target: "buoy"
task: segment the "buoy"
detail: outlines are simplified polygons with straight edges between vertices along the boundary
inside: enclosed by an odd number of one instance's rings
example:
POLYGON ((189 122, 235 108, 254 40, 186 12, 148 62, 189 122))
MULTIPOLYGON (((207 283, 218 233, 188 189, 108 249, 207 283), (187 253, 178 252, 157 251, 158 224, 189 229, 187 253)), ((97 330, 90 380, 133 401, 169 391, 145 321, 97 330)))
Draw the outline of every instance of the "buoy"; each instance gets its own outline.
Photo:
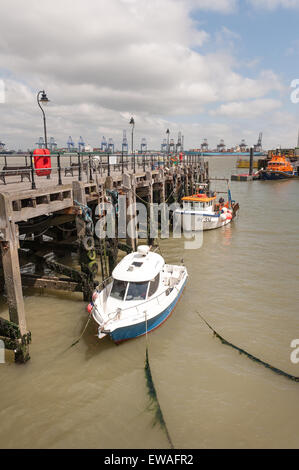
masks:
POLYGON ((87 311, 90 315, 91 314, 93 307, 94 306, 90 303, 90 305, 89 303, 87 307, 87 311))
POLYGON ((39 176, 47 176, 51 174, 51 161, 50 150, 46 149, 35 149, 33 152, 34 166, 36 170, 36 175, 39 176))

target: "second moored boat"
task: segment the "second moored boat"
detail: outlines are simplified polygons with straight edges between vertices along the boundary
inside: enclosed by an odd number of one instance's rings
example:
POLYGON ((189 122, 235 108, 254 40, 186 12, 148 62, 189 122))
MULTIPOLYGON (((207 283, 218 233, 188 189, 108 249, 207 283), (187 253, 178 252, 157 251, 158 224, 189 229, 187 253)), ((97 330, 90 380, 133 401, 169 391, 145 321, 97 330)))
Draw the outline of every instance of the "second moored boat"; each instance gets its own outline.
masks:
POLYGON ((230 190, 228 190, 228 200, 226 201, 221 197, 217 203, 217 193, 215 192, 205 191, 205 185, 200 185, 199 189, 199 193, 186 197, 182 198, 183 206, 182 208, 175 211, 175 215, 182 215, 184 230, 190 231, 211 230, 227 225, 234 219, 239 209, 239 204, 232 200, 230 190))

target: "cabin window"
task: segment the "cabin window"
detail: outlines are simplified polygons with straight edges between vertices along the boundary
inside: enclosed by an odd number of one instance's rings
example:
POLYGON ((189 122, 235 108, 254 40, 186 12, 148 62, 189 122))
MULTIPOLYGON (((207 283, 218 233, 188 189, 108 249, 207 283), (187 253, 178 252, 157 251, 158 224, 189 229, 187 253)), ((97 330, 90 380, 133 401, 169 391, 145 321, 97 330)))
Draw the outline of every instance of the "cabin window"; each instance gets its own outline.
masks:
POLYGON ((150 284, 148 296, 149 297, 153 296, 156 292, 159 286, 160 280, 160 273, 158 273, 158 274, 154 279, 153 281, 150 281, 150 284))
POLYGON ((124 298, 127 286, 127 282, 125 281, 118 280, 114 279, 112 288, 110 293, 110 297, 114 298, 118 300, 123 300, 124 298))
POLYGON ((129 285, 126 298, 126 301, 138 301, 145 300, 149 283, 147 282, 130 282, 129 285))

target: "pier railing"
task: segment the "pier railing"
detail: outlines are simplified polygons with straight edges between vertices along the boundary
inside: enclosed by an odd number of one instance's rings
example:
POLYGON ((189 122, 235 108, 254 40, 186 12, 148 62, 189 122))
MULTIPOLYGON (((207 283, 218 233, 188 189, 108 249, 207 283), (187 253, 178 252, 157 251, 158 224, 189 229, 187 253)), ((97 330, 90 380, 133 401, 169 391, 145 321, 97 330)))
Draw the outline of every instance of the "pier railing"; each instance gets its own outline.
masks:
MULTIPOLYGON (((172 168, 178 165, 182 166, 195 164, 202 161, 202 157, 200 154, 188 153, 175 154, 155 153, 136 153, 132 154, 122 153, 74 152, 59 152, 50 154, 51 160, 51 166, 44 169, 50 171, 46 178, 51 180, 52 184, 56 179, 58 186, 68 182, 69 177, 82 181, 93 182, 96 177, 102 177, 111 176, 117 173, 131 172, 135 174, 145 172, 148 170, 153 171, 162 168, 172 168)), ((34 157, 45 157, 44 154, 35 154, 28 152, 29 153, 0 154, 0 180, 5 184, 16 181, 7 181, 7 178, 14 176, 21 176, 21 183, 26 178, 31 184, 32 189, 36 189, 36 181, 46 177, 37 175, 44 168, 36 168, 34 164, 34 157)))

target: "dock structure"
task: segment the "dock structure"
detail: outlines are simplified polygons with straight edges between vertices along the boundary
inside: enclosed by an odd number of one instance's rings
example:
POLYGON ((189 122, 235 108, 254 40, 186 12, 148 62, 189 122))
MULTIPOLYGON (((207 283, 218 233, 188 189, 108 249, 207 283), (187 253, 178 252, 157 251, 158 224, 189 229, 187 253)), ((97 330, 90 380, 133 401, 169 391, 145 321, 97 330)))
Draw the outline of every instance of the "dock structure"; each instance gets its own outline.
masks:
MULTIPOLYGON (((146 203, 149 218, 152 203, 179 201, 182 196, 192 194, 198 182, 207 183, 209 178, 208 163, 203 161, 200 154, 186 154, 176 160, 165 154, 120 155, 114 156, 107 154, 98 155, 81 153, 63 154, 58 153, 51 156, 51 174, 47 176, 37 176, 32 154, 2 156, 4 160, 0 175, 0 235, 1 257, 0 283, 1 289, 7 300, 9 315, 9 319, 0 318, 0 339, 4 342, 6 349, 14 350, 16 362, 26 362, 29 358, 29 345, 31 341, 31 333, 27 323, 23 295, 23 287, 62 290, 73 292, 82 292, 84 300, 89 301, 100 276, 103 280, 111 273, 116 263, 118 250, 129 252, 136 249, 138 238, 137 228, 130 238, 124 226, 113 239, 97 237, 93 229, 101 216, 98 208, 106 204, 114 205, 119 194, 125 196, 125 207, 118 207, 118 212, 130 210, 127 215, 127 224, 136 213, 136 202, 141 201, 146 203), (77 252, 79 256, 80 271, 56 261, 67 252, 77 252), (35 264, 35 271, 31 274, 22 272, 22 263, 29 261, 35 264), (16 166, 14 157, 26 161, 16 166), (25 181, 23 174, 29 176, 25 181)), ((153 240, 148 230, 148 243, 153 244, 153 240)))

